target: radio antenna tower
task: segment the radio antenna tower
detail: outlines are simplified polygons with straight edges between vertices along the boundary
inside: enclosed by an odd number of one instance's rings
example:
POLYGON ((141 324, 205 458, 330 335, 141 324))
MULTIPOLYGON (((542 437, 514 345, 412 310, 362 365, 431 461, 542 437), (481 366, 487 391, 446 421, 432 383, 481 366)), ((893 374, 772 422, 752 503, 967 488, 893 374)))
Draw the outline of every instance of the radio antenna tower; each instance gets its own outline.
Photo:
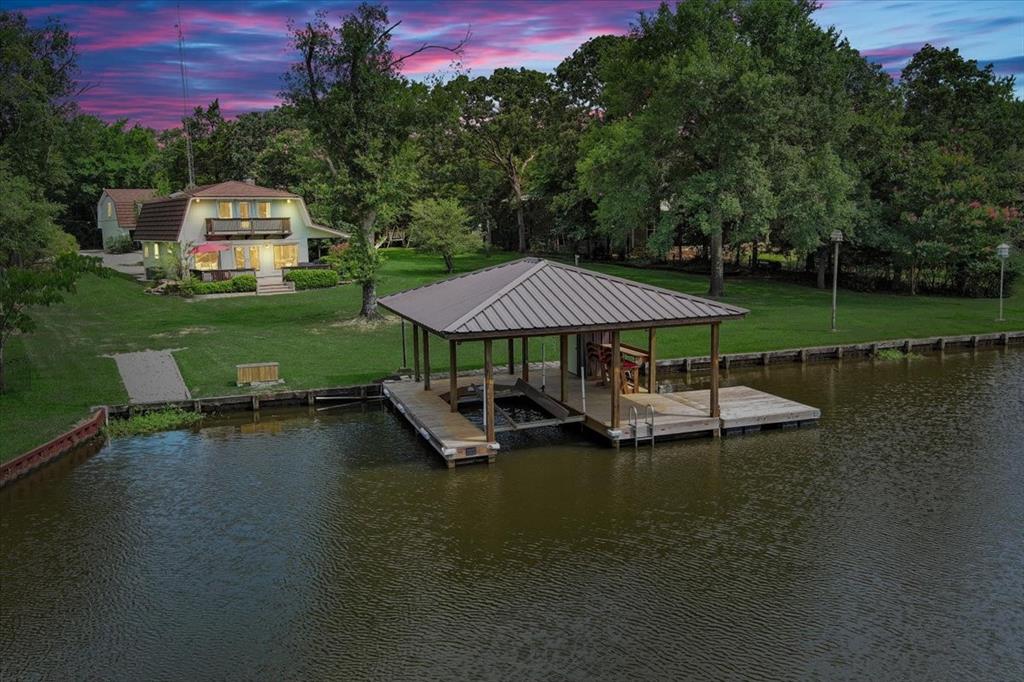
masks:
POLYGON ((182 120, 186 147, 188 178, 188 189, 196 187, 193 153, 191 135, 188 122, 188 98, 184 43, 180 6, 180 1, 177 5, 177 15, 178 21, 176 27, 177 31, 182 89, 183 116, 182 120))

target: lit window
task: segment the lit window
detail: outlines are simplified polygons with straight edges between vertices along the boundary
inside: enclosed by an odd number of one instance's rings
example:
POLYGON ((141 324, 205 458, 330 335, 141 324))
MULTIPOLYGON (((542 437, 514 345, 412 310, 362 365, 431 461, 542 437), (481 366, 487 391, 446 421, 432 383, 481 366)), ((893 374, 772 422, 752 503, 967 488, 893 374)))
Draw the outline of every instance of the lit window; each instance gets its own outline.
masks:
POLYGON ((250 204, 247 202, 239 202, 239 218, 244 219, 250 219, 250 204))
POLYGON ((144 257, 149 257, 150 255, 150 247, 149 243, 145 243, 143 246, 144 257))
POLYGON ((270 218, 271 210, 271 206, 270 202, 257 202, 257 216, 260 218, 270 218))
POLYGON ((276 245, 273 247, 274 251, 274 269, 278 270, 285 267, 293 267, 298 265, 298 256, 297 245, 293 244, 286 244, 284 245, 276 245))
POLYGON ((251 269, 258 270, 260 267, 260 248, 257 246, 249 246, 249 268, 251 269))
POLYGON ((234 265, 235 269, 240 269, 245 268, 245 247, 233 247, 234 265))
POLYGON ((219 269, 219 254, 216 252, 210 252, 208 253, 199 253, 195 254, 195 268, 199 270, 215 270, 219 269))
POLYGON ((159 258, 160 256, 160 252, 159 243, 154 243, 153 246, 153 257, 155 258, 159 258))
POLYGON ((229 219, 233 217, 232 207, 232 203, 228 201, 222 201, 218 203, 218 217, 222 219, 229 219))
POLYGON ((106 217, 110 218, 113 214, 113 203, 110 199, 106 203, 106 217))

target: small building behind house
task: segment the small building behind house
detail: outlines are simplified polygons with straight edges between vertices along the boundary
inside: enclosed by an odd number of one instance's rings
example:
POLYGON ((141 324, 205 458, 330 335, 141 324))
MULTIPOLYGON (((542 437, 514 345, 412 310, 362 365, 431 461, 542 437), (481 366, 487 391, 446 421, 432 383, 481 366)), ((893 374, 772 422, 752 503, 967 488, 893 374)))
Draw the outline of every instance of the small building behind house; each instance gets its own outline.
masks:
POLYGON ((103 190, 97 205, 97 228, 101 233, 101 239, 104 249, 116 238, 127 237, 134 239, 134 233, 142 203, 156 196, 156 190, 152 188, 108 188, 103 190))
POLYGON ((252 274, 264 282, 279 282, 287 269, 309 266, 310 242, 347 238, 346 234, 316 223, 312 220, 302 197, 288 191, 259 186, 247 181, 228 181, 211 185, 196 187, 144 203, 138 218, 135 238, 142 243, 144 265, 148 279, 168 278, 175 279, 190 271, 201 279, 212 280, 227 279, 238 274, 252 274), (204 244, 218 244, 220 249, 197 249, 204 244))

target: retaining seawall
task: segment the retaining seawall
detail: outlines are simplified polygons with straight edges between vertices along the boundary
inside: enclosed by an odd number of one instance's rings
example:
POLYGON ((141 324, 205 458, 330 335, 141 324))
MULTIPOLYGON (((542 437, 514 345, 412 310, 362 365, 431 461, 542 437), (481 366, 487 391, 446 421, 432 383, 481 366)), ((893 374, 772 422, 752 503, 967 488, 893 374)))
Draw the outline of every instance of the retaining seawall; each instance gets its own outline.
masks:
POLYGON ((91 416, 79 422, 69 430, 44 444, 0 465, 0 487, 3 487, 66 454, 78 446, 98 436, 107 422, 108 414, 106 407, 98 407, 91 416))

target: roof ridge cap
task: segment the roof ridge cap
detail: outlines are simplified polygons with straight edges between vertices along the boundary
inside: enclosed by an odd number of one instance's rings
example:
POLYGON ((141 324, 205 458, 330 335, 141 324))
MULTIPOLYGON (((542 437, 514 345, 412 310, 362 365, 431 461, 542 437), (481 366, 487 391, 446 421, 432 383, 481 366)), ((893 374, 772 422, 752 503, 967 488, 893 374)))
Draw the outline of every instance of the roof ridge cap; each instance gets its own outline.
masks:
POLYGON ((528 259, 528 256, 519 258, 499 263, 475 270, 457 274, 442 279, 401 290, 381 297, 381 300, 394 296, 437 286, 473 275, 510 266, 514 264, 528 259))
POLYGON ((707 304, 721 306, 741 310, 745 310, 737 306, 692 294, 673 290, 663 287, 621 277, 602 272, 583 268, 565 263, 556 263, 556 265, 579 272, 583 274, 610 280, 627 285, 674 296, 681 296, 707 304))
POLYGON ((444 331, 453 331, 470 319, 475 316, 499 298, 522 283, 524 280, 548 265, 548 261, 542 258, 532 257, 524 257, 511 262, 516 262, 527 261, 536 259, 538 261, 534 265, 500 289, 470 310, 462 316, 444 327, 444 331))

